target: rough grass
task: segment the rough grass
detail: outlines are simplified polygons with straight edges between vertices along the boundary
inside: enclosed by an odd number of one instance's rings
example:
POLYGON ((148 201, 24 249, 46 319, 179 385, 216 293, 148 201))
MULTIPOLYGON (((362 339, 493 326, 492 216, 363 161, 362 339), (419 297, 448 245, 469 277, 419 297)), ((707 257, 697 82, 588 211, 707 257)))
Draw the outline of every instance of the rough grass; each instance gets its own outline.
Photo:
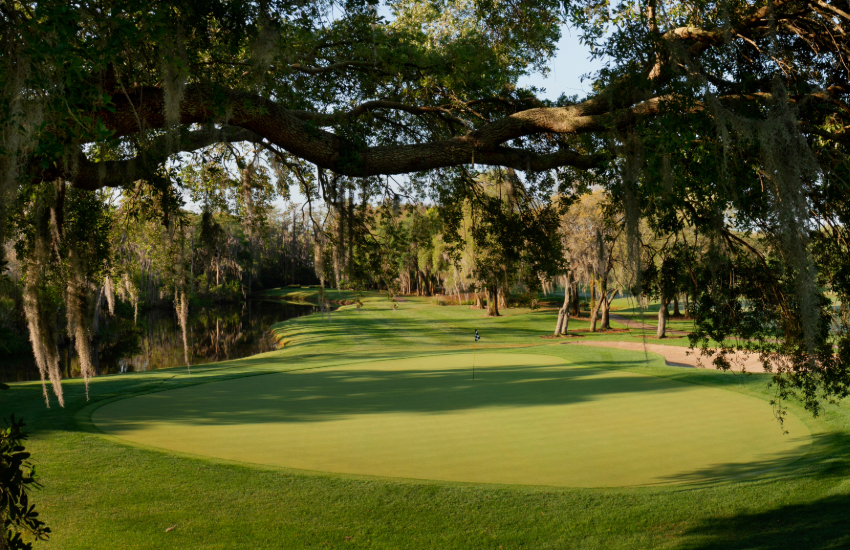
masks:
MULTIPOLYGON (((45 486, 34 498, 55 535, 43 548, 81 549, 100 548, 529 548, 636 549, 640 548, 729 549, 841 548, 850 545, 847 512, 850 507, 850 428, 846 407, 829 406, 818 420, 791 406, 814 434, 813 451, 791 466, 760 477, 676 487, 582 489, 429 482, 320 474, 194 457, 128 444, 95 432, 88 421, 95 402, 145 392, 305 367, 418 354, 469 350, 474 327, 483 334, 479 347, 494 353, 503 348, 533 353, 561 344, 539 337, 551 332, 554 321, 551 311, 509 310, 503 318, 488 319, 464 307, 430 306, 425 299, 410 299, 393 312, 384 296, 368 296, 361 311, 349 305, 331 314, 330 324, 317 315, 290 320, 275 327, 288 346, 276 352, 196 369, 189 375, 181 369, 102 377, 91 382, 91 400, 87 406, 81 381, 65 381, 67 408, 45 410, 39 385, 23 382, 0 394, 0 415, 14 412, 27 420, 33 434, 29 445, 45 486)), ((626 367, 630 371, 688 383, 707 385, 769 400, 768 377, 666 367, 653 362, 626 367)), ((611 355, 607 360, 611 369, 621 368, 611 355)))

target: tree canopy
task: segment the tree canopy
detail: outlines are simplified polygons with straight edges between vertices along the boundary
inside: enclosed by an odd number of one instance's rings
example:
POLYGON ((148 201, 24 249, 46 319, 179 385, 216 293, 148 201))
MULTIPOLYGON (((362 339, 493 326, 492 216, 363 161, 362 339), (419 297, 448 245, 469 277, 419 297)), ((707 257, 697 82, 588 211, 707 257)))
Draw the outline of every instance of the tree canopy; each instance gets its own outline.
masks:
MULTIPOLYGON (((711 243, 688 267, 702 342, 741 336, 781 368, 776 379, 783 396, 798 390, 814 411, 820 398, 846 396, 850 355, 850 244, 847 168, 850 86, 847 63, 850 5, 846 0, 660 1, 395 0, 384 3, 193 0, 158 2, 135 0, 1 0, 0 5, 0 209, 0 240, 19 239, 22 256, 31 258, 28 285, 39 286, 35 265, 52 262, 71 270, 69 298, 83 287, 81 274, 105 268, 90 234, 84 251, 76 241, 62 249, 59 240, 76 239, 75 218, 64 211, 81 213, 82 194, 112 187, 131 192, 141 180, 166 223, 188 173, 184 165, 223 147, 248 145, 265 155, 282 187, 297 185, 310 197, 323 197, 343 218, 356 219, 352 197, 358 192, 362 202, 412 191, 447 207, 468 197, 479 164, 519 172, 532 207, 575 196, 594 184, 608 189, 613 207, 624 213, 623 234, 639 274, 640 219, 655 233, 693 232, 711 243), (545 70, 566 27, 577 29, 587 52, 604 61, 587 98, 563 95, 555 102, 539 98, 538 90, 516 86, 521 75, 545 70), (386 176, 408 173, 402 190, 386 176)), ((28 315, 35 334, 43 334, 38 321, 44 299, 33 291, 28 315)))

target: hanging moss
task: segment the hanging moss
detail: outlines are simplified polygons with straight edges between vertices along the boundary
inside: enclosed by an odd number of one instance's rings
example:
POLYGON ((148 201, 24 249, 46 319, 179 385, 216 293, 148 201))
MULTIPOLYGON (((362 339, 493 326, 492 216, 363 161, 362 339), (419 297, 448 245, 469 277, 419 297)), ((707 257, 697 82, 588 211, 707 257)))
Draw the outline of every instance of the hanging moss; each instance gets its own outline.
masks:
POLYGON ((324 275, 325 271, 324 260, 324 251, 326 244, 326 234, 321 230, 316 233, 316 238, 313 249, 314 265, 314 270, 316 275, 319 279, 322 288, 324 288, 324 275))
POLYGON ((258 23, 258 31, 255 39, 251 46, 251 58, 252 64, 256 67, 258 81, 262 76, 270 66, 274 59, 276 54, 280 49, 279 45, 281 36, 280 30, 266 14, 262 14, 258 23))
POLYGON ((69 262, 71 267, 66 289, 65 302, 67 312, 68 334, 73 337, 75 348, 79 359, 81 372, 85 382, 86 390, 86 396, 88 399, 88 380, 96 374, 92 362, 91 339, 89 307, 88 286, 86 279, 86 271, 81 262, 73 252, 69 262))
POLYGON ((639 135, 635 132, 630 132, 623 140, 621 151, 623 159, 621 176, 623 185, 621 200, 623 207, 625 222, 625 234, 627 254, 627 260, 633 279, 630 283, 633 288, 638 288, 641 284, 640 275, 642 271, 641 260, 640 225, 641 213, 640 202, 636 190, 641 175, 643 164, 643 149, 639 135))
POLYGON ((38 259, 28 262, 26 273, 23 297, 24 309, 34 356, 39 372, 42 384, 43 393, 47 407, 51 406, 45 380, 49 379, 60 406, 64 408, 64 403, 59 366, 59 357, 56 342, 57 338, 55 326, 55 312, 50 310, 47 306, 42 286, 41 272, 43 268, 38 259))
MULTIPOLYGON (((746 146, 747 142, 755 142, 758 146, 763 179, 771 185, 765 187, 765 193, 769 193, 776 218, 773 228, 781 246, 779 251, 794 276, 797 303, 804 339, 809 349, 813 349, 820 322, 819 318, 815 268, 808 247, 809 219, 805 193, 806 183, 822 177, 822 171, 811 149, 799 129, 798 117, 788 101, 788 92, 777 77, 773 83, 768 115, 763 119, 750 119, 736 114, 727 109, 710 93, 706 95, 724 151, 731 151, 735 145, 746 146)), ((728 178, 728 174, 721 174, 721 179, 728 178)))
POLYGON ((32 207, 33 211, 34 233, 32 237, 30 253, 25 264, 24 309, 34 355, 42 383, 43 392, 48 408, 49 400, 45 381, 49 379, 60 406, 64 406, 57 343, 56 310, 52 297, 48 295, 48 287, 45 276, 50 266, 50 254, 52 234, 50 228, 50 207, 56 199, 52 188, 47 188, 36 199, 32 207))
POLYGON ((104 292, 107 302, 110 315, 114 315, 115 297, 115 289, 113 280, 111 275, 107 274, 104 279, 104 283, 103 288, 104 292))
POLYGON ((184 358, 189 372, 191 372, 188 348, 188 314, 189 310, 188 303, 188 299, 185 290, 183 290, 175 293, 175 307, 178 319, 178 323, 181 329, 184 353, 184 358))

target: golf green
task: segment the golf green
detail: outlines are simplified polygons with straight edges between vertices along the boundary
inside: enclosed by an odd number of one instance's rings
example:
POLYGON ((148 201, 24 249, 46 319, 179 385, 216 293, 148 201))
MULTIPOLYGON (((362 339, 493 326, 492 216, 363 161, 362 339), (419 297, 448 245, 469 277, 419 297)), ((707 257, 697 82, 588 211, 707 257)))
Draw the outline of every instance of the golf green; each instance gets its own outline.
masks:
POLYGON ((472 381, 470 354, 437 355, 327 367, 248 377, 141 395, 110 403, 96 410, 91 419, 103 432, 134 442, 170 450, 246 462, 325 472, 467 482, 597 487, 708 481, 770 471, 789 463, 807 452, 812 434, 795 416, 788 415, 783 435, 768 402, 731 391, 613 369, 594 368, 568 363, 554 356, 510 353, 480 353, 475 357, 476 375, 472 381))

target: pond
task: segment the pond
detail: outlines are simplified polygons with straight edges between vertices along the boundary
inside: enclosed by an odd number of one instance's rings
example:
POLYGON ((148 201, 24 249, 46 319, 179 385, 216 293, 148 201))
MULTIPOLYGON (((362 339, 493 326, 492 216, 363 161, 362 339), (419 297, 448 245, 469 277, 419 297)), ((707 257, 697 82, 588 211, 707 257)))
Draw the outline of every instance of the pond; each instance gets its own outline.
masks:
MULTIPOLYGON (((187 336, 190 364, 195 365, 244 357, 276 349, 276 344, 269 331, 270 326, 277 322, 313 313, 319 309, 311 305, 297 305, 271 301, 250 300, 242 304, 221 304, 208 307, 190 308, 187 336)), ((114 317, 105 319, 105 337, 96 347, 94 361, 98 374, 111 374, 186 366, 182 336, 175 310, 169 309, 152 309, 139 313, 138 322, 134 325, 133 320, 114 317)), ((32 354, 4 355, 0 352, 0 381, 8 382, 40 379, 32 354)), ((62 376, 67 378, 80 377, 79 358, 66 342, 59 347, 62 376)))

